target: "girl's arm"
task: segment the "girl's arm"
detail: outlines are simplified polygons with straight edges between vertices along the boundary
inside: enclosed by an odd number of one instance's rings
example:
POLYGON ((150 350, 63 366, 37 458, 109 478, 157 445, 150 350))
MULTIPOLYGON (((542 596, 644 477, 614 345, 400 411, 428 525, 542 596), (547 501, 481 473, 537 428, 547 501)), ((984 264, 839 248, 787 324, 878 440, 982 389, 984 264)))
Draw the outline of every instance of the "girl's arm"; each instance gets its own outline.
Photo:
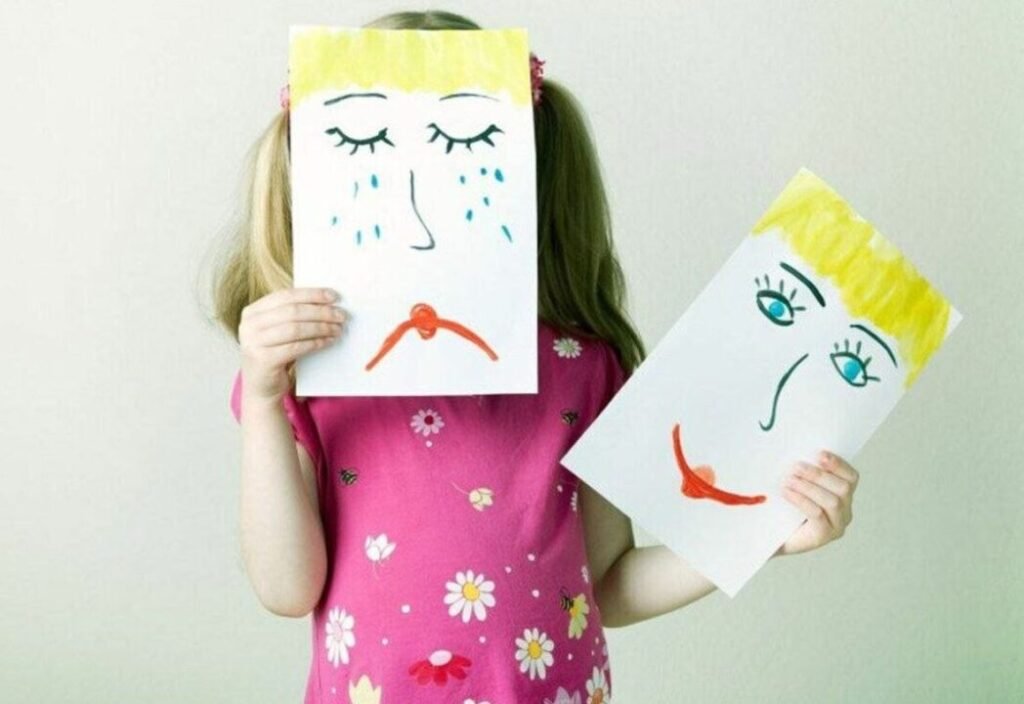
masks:
POLYGON ((664 546, 635 547, 631 521, 595 490, 581 480, 579 500, 594 594, 604 627, 619 627, 645 620, 677 609, 710 593, 715 587, 664 546))
MULTIPOLYGON (((625 626, 676 610, 714 591, 716 587, 663 545, 634 547, 630 521, 599 494, 581 481, 580 499, 588 556, 595 555, 600 559, 601 573, 594 577, 594 594, 605 627, 625 626), (618 556, 611 559, 610 554, 621 548, 618 556)), ((784 496, 808 518, 773 556, 790 555, 818 548, 842 536, 852 520, 852 500, 859 478, 858 472, 842 458, 832 453, 822 452, 818 464, 798 463, 786 486, 784 496)))
POLYGON ((241 538, 243 557, 249 578, 260 601, 269 611, 282 616, 301 617, 309 614, 317 602, 324 586, 327 565, 325 543, 318 508, 316 482, 313 464, 305 448, 294 441, 292 430, 281 402, 254 397, 250 399, 243 392, 241 417, 242 433, 241 538))
POLYGON ((243 556, 249 578, 262 604, 277 615, 299 617, 310 613, 319 599, 326 579, 327 565, 325 542, 319 511, 314 466, 306 448, 296 442, 283 403, 291 383, 286 368, 302 355, 337 341, 346 315, 332 304, 339 299, 336 292, 318 288, 278 289, 242 309, 238 332, 242 355, 241 396, 239 418, 242 428, 241 536, 243 556))

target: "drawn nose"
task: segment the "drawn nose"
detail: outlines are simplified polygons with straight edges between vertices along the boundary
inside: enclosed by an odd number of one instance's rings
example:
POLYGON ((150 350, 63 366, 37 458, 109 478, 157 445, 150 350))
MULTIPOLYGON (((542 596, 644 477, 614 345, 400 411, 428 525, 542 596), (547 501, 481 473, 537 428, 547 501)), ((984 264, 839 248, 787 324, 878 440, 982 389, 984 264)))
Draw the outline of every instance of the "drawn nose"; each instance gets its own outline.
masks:
POLYGON ((774 425, 776 421, 779 397, 783 388, 793 373, 800 364, 807 359, 810 353, 805 353, 788 369, 778 382, 774 395, 772 403, 770 417, 767 423, 759 420, 759 425, 762 430, 766 432, 770 430, 774 425))
POLYGON ((409 245, 411 248, 419 250, 429 250, 435 248, 435 239, 431 232, 429 227, 420 213, 416 201, 415 178, 414 170, 410 169, 409 194, 411 205, 418 221, 422 227, 427 239, 426 243, 419 237, 416 244, 409 245))

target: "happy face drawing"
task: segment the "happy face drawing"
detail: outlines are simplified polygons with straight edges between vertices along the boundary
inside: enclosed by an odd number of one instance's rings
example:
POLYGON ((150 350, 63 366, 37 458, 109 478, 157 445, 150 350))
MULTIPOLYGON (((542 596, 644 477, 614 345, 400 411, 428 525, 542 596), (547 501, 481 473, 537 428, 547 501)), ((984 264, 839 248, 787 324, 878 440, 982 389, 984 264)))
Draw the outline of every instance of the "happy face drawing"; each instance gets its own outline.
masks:
POLYGON ((890 412, 961 318, 900 252, 815 175, 802 169, 614 398, 561 462, 732 597, 806 518, 782 496, 782 485, 795 461, 812 459, 823 448, 851 459, 890 412))
POLYGON ((351 318, 340 344, 301 360, 299 382, 308 394, 407 395, 536 391, 536 220, 533 130, 527 39, 521 30, 436 31, 293 28, 291 61, 292 103, 291 128, 295 281, 336 287, 351 318))
POLYGON ((762 457, 775 456, 804 437, 841 438, 845 425, 867 423, 873 428, 898 400, 946 335, 952 309, 898 252, 809 171, 801 171, 689 311, 694 327, 715 333, 691 344, 701 345, 681 372, 686 394, 680 401, 683 420, 672 425, 670 439, 684 497, 709 500, 724 506, 753 506, 766 502, 773 489, 758 472, 762 457), (712 465, 692 466, 687 456, 715 458, 712 465))

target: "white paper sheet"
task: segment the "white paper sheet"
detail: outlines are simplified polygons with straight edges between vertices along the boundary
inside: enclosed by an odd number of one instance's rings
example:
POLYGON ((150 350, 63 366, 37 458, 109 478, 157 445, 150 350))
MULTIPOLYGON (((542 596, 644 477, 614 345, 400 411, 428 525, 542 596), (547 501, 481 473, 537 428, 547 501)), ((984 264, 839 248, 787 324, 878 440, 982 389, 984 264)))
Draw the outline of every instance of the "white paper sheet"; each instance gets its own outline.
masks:
POLYGON ((889 413, 928 358, 960 321, 960 316, 877 231, 854 214, 836 193, 806 169, 800 171, 759 224, 763 232, 749 235, 562 461, 566 466, 732 597, 804 521, 804 516, 781 495, 783 482, 796 460, 813 461, 821 448, 852 458, 889 413), (711 490, 703 480, 709 478, 703 465, 715 473, 711 490), (700 495, 715 491, 727 493, 713 497, 700 495))
POLYGON ((381 30, 299 26, 291 28, 290 82, 292 95, 290 133, 293 212, 294 286, 333 286, 349 316, 339 342, 298 360, 297 393, 302 396, 536 393, 537 277, 534 143, 528 50, 525 30, 381 30))

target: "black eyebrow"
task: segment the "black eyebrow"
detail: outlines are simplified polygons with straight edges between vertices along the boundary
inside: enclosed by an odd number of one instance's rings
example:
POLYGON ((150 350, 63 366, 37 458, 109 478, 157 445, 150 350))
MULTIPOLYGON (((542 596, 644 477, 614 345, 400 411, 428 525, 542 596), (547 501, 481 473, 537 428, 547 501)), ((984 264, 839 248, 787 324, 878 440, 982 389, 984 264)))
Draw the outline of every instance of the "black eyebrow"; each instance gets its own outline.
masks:
POLYGON ((461 92, 463 93, 454 93, 443 96, 438 100, 444 100, 452 98, 465 97, 479 97, 497 101, 498 99, 492 96, 487 95, 483 94, 461 92))
POLYGON ((891 349, 880 336, 868 328, 859 324, 855 323, 850 325, 851 328, 858 329, 864 332, 870 336, 884 348, 894 365, 894 366, 898 367, 896 359, 891 349))
POLYGON ((797 278, 808 288, 821 307, 825 307, 825 302, 823 297, 818 289, 808 278, 791 266, 784 262, 780 262, 780 265, 783 269, 797 278))
POLYGON ((379 93, 349 93, 328 100, 324 102, 325 106, 333 104, 352 97, 371 97, 387 99, 386 95, 379 93))

